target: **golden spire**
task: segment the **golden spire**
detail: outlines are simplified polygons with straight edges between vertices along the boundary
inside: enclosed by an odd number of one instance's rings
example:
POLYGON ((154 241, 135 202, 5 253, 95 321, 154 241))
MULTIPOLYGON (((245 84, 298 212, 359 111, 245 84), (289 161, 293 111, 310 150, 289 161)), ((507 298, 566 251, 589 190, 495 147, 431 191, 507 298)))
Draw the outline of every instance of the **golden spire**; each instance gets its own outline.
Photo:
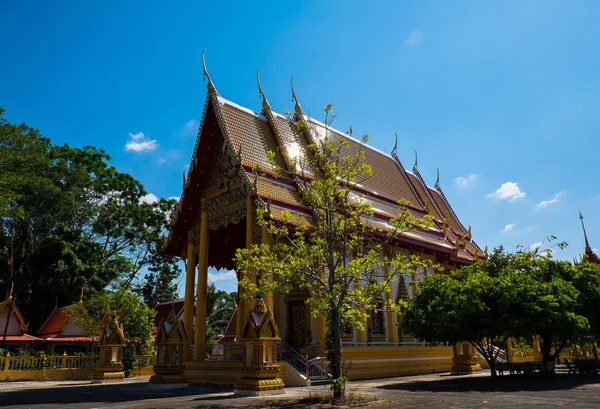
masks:
POLYGON ((218 95, 218 93, 215 87, 207 70, 204 56, 206 51, 206 49, 204 49, 202 53, 203 76, 203 81, 205 77, 208 80, 207 89, 210 94, 217 93, 218 95))
POLYGON ((259 71, 261 70, 257 70, 256 76, 258 85, 259 96, 261 97, 262 101, 262 109, 265 110, 269 108, 270 107, 266 97, 262 89, 259 76, 259 71))
POLYGON ((302 113, 302 109, 296 96, 293 83, 294 76, 292 76, 290 80, 292 95, 292 102, 295 102, 295 112, 298 116, 299 115, 302 113))

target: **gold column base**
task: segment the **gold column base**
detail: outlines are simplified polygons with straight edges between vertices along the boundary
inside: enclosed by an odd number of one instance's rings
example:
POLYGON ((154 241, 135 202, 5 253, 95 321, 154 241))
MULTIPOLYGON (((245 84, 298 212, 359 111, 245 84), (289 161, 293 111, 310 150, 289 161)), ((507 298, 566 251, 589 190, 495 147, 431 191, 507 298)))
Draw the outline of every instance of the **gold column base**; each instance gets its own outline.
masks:
POLYGON ((474 357, 461 357, 453 358, 452 361, 453 364, 451 368, 451 374, 466 374, 478 372, 482 371, 479 360, 476 356, 474 357))
POLYGON ((97 365, 94 374, 93 372, 91 383, 101 383, 107 381, 111 381, 120 380, 124 379, 123 364, 118 364, 114 365, 110 364, 108 365, 97 365))
POLYGON ((281 379, 277 377, 279 373, 279 365, 272 365, 274 366, 262 367, 244 367, 241 372, 242 377, 236 383, 234 387, 234 395, 256 396, 285 394, 284 389, 285 385, 281 379))

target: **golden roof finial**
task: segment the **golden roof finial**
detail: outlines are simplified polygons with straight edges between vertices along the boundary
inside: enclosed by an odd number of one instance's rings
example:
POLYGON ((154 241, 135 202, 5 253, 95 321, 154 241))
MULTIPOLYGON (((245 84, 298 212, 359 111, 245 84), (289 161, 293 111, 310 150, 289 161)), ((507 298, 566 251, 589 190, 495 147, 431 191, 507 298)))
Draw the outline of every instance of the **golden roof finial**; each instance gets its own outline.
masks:
POLYGON ((293 75, 290 80, 292 95, 292 102, 295 102, 295 112, 298 116, 299 115, 302 113, 302 109, 297 98, 295 93, 293 81, 294 77, 293 75))
POLYGON ((14 284, 14 280, 11 285, 11 287, 8 299, 11 300, 12 300, 13 296, 14 284))
POLYGON ((79 303, 83 303, 84 287, 82 287, 81 290, 80 296, 79 303))
POLYGON ((489 256, 488 255, 488 246, 486 245, 483 252, 485 257, 489 256))
POLYGON ((471 229, 471 225, 468 225, 467 236, 470 240, 472 236, 471 229))
POLYGON ((262 101, 262 107, 264 111, 270 107, 266 97, 262 89, 259 76, 259 71, 261 70, 257 70, 256 76, 258 85, 259 96, 261 97, 262 101))
POLYGON ((216 93, 218 94, 210 76, 207 70, 204 56, 206 51, 206 49, 205 48, 202 52, 202 57, 201 55, 203 67, 203 81, 205 77, 208 80, 207 89, 210 94, 216 93))

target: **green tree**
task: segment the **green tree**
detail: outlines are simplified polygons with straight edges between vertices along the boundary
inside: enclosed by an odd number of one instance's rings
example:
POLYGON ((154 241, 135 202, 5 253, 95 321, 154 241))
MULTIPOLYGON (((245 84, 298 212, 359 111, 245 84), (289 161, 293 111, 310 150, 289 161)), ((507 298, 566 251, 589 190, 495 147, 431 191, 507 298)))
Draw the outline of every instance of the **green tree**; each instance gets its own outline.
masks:
POLYGON ((127 343, 123 352, 124 371, 129 371, 133 368, 134 362, 133 355, 140 354, 152 354, 154 349, 152 334, 155 328, 154 321, 156 311, 140 301, 137 295, 125 290, 106 292, 90 298, 84 302, 86 309, 89 318, 86 318, 89 332, 97 334, 98 324, 101 318, 106 314, 111 314, 118 311, 124 315, 118 320, 122 324, 124 333, 127 343))
POLYGON ((541 349, 544 363, 553 362, 569 340, 576 340, 589 329, 589 322, 584 316, 577 313, 580 293, 573 284, 574 270, 571 264, 565 261, 553 260, 550 255, 524 251, 518 251, 512 265, 513 272, 508 277, 510 286, 515 289, 515 296, 513 300, 513 306, 515 310, 513 323, 515 332, 523 336, 540 335, 542 339, 541 349), (559 344, 555 351, 551 353, 553 344, 559 344))
POLYGON ((439 342, 451 344, 466 341, 471 342, 490 367, 492 377, 496 376, 495 365, 500 349, 493 346, 502 346, 508 336, 514 335, 512 328, 512 318, 509 301, 514 295, 503 274, 496 268, 505 262, 507 257, 499 248, 492 254, 489 261, 480 262, 447 275, 428 276, 420 285, 419 289, 403 314, 403 327, 414 336, 432 343, 439 342))
POLYGON ((540 335, 542 339, 541 349, 544 363, 553 362, 568 341, 576 339, 588 328, 587 319, 578 313, 579 293, 572 283, 574 269, 568 262, 552 260, 550 252, 529 251, 521 248, 513 254, 506 254, 502 248, 497 248, 488 260, 483 260, 445 276, 428 277, 410 302, 403 318, 403 323, 412 334, 429 342, 455 343, 461 341, 470 341, 488 363, 495 377, 495 361, 499 351, 493 345, 501 346, 508 337, 518 337, 529 338, 534 335, 540 335), (551 354, 552 346, 558 342, 558 348, 551 354))
POLYGON ((25 125, 14 125, 5 120, 0 109, 0 292, 6 295, 15 281, 15 295, 23 304, 22 312, 31 320, 31 329, 40 326, 54 306, 56 297, 62 304, 77 299, 81 288, 85 288, 86 296, 102 293, 107 286, 129 289, 146 266, 156 282, 161 284, 155 297, 170 297, 173 293, 173 283, 181 271, 172 259, 164 256, 160 237, 164 233, 169 212, 176 204, 175 200, 162 199, 156 203, 150 204, 140 201, 146 192, 139 181, 109 165, 110 156, 102 150, 92 147, 77 148, 53 145, 36 130, 25 125))
MULTIPOLYGON (((384 231, 368 220, 373 214, 370 203, 359 192, 358 186, 372 175, 371 166, 365 162, 363 145, 353 154, 346 140, 328 131, 334 117, 331 103, 325 109, 325 131, 322 137, 315 138, 315 143, 304 148, 295 164, 302 169, 302 177, 295 178, 304 205, 310 210, 311 217, 301 218, 284 211, 284 225, 270 221, 266 208, 257 208, 258 223, 266 228, 273 238, 273 245, 254 245, 249 249, 238 249, 235 260, 244 277, 240 282, 246 296, 267 292, 287 293, 293 289, 307 289, 311 295, 307 301, 313 316, 325 314, 327 319, 326 349, 333 381, 334 400, 343 397, 345 379, 342 366, 342 325, 353 324, 360 328, 370 312, 389 289, 389 283, 400 275, 408 272, 425 263, 417 257, 393 256, 382 256, 388 245, 406 231, 427 227, 432 219, 415 216, 404 202, 400 203, 398 216, 389 220, 389 228, 384 231), (383 265, 390 262, 389 275, 384 276, 383 265), (257 277, 256 282, 252 278, 254 273, 257 277)), ((288 170, 277 168, 274 161, 275 153, 270 151, 267 159, 272 163, 273 171, 282 173, 288 170)), ((295 124, 300 132, 307 130, 308 124, 299 119, 295 124)), ((399 310, 399 304, 390 300, 385 307, 399 310)), ((363 144, 369 140, 366 134, 362 139, 363 144)))

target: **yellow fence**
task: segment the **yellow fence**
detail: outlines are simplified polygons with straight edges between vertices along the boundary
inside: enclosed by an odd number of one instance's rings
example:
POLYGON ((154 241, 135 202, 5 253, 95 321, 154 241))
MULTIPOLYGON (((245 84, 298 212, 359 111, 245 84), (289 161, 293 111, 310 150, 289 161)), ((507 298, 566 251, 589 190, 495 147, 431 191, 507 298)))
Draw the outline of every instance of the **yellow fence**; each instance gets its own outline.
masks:
MULTIPOLYGON (((0 381, 33 380, 86 380, 91 378, 95 368, 96 360, 96 356, 69 356, 65 354, 61 356, 44 356, 40 357, 28 356, 11 356, 8 354, 4 357, 0 357, 0 381)), ((134 355, 134 368, 132 372, 134 376, 145 376, 154 374, 153 367, 155 360, 155 355, 134 355)))

